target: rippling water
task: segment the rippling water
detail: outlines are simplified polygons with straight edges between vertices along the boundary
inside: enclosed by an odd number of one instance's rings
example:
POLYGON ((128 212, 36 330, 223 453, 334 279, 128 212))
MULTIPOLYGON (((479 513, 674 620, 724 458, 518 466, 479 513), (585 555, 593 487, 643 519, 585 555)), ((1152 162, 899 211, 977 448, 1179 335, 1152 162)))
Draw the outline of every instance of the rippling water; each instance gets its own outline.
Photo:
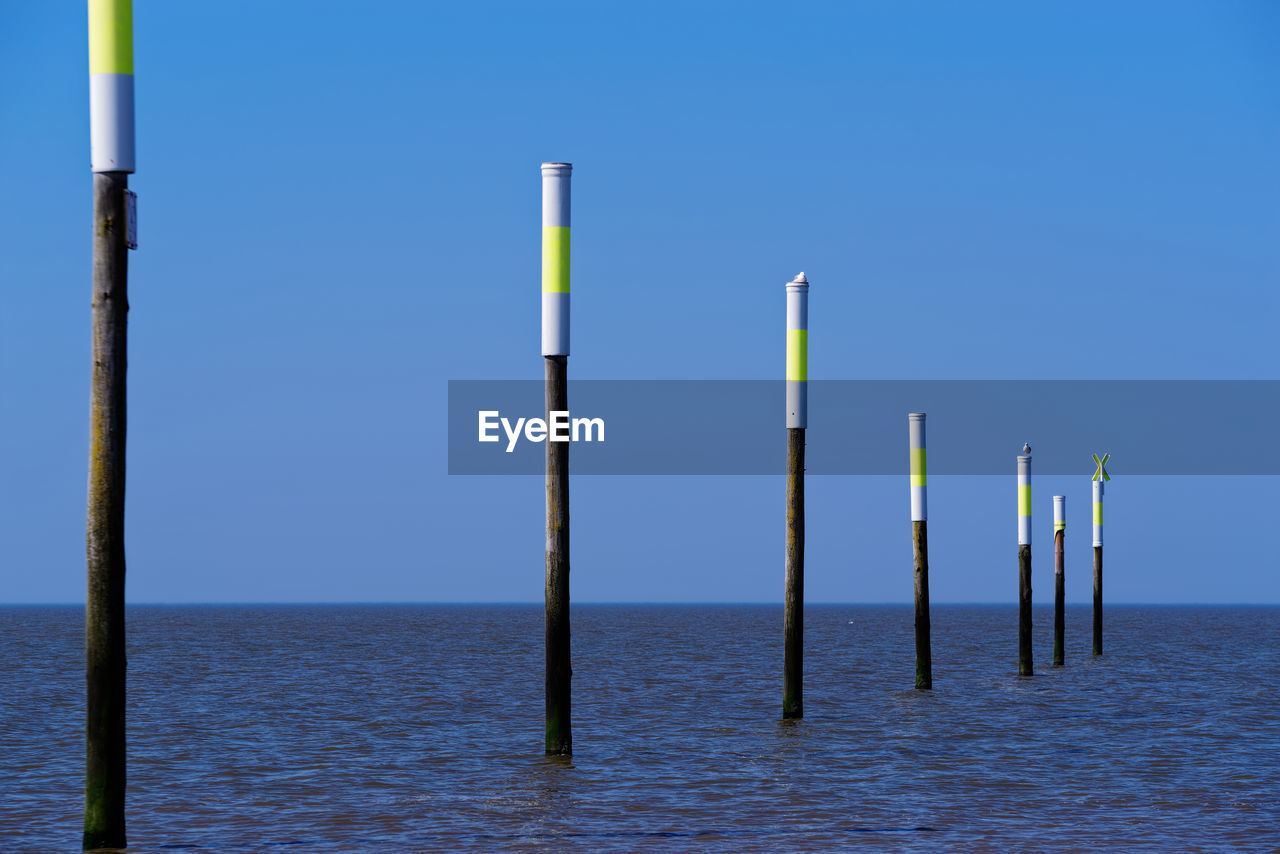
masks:
MULTIPOLYGON (((954 606, 934 608, 934 692, 915 692, 910 607, 807 606, 804 721, 780 722, 782 609, 763 606, 582 606, 574 608, 574 758, 562 762, 542 758, 542 619, 538 606, 135 607, 130 609, 129 850, 455 851, 1108 850, 1280 851, 1280 608, 1108 608, 1106 657, 1090 657, 1088 607, 1067 610, 1067 666, 1051 668, 1051 611, 1036 609, 1036 676, 1016 678, 1016 608, 954 606)), ((6 851, 77 851, 80 837, 83 757, 82 609, 0 607, 0 841, 6 851)))

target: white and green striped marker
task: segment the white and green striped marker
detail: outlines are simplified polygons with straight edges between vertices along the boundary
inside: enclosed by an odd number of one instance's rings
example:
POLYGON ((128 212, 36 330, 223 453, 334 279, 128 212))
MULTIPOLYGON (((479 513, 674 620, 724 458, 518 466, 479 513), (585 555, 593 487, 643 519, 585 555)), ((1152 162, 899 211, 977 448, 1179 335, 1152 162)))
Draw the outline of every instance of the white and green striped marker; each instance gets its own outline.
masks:
POLYGON ((1018 545, 1028 545, 1032 544, 1031 521, 1031 456, 1027 454, 1017 456, 1018 500, 1018 545))
POLYGON ((807 428, 807 325, 809 285, 805 273, 801 272, 792 280, 786 284, 787 297, 786 390, 786 428, 807 428))
POLYGON ((1096 468, 1092 481, 1093 537, 1093 547, 1103 547, 1103 507, 1104 481, 1109 481, 1111 476, 1106 472, 1105 466, 1109 459, 1109 453, 1099 458, 1097 454, 1092 455, 1096 468))
POLYGON ((92 172, 118 172, 133 173, 135 169, 134 102, 132 17, 132 0, 88 0, 90 93, 91 166, 92 172))
POLYGON ((911 518, 913 522, 927 520, 927 486, 925 413, 921 412, 908 413, 909 427, 911 518))
POLYGON ((1059 532, 1065 532, 1066 514, 1066 496, 1062 495, 1053 495, 1054 513, 1054 529, 1055 535, 1059 532))
POLYGON ((570 348, 570 187, 572 164, 556 162, 541 163, 542 182, 542 355, 547 356, 569 356, 570 348))

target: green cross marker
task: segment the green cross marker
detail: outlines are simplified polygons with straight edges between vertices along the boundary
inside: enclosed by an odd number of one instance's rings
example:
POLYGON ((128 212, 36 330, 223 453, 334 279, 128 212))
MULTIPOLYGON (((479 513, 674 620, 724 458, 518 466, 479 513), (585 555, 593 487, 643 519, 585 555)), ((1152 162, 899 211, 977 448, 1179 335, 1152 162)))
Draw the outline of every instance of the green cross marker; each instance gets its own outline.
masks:
POLYGON ((1097 466, 1097 468, 1092 478, 1093 481, 1097 481, 1101 477, 1105 482, 1111 479, 1108 473, 1106 472, 1105 467, 1109 459, 1109 453, 1105 453, 1100 460, 1096 453, 1091 456, 1097 466))

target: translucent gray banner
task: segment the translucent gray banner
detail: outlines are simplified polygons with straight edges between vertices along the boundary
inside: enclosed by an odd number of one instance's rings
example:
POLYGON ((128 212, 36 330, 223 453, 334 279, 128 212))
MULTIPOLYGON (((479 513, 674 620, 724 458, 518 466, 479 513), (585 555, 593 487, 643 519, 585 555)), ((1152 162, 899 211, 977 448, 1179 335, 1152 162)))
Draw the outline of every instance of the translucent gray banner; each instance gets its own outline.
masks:
MULTIPOLYGON (((806 438, 806 471, 813 474, 907 474, 907 412, 926 411, 929 474, 1011 474, 1024 442, 1031 443, 1036 474, 1090 474, 1093 454, 1111 453, 1110 474, 1280 474, 1280 452, 1271 438, 1280 405, 1280 381, 1067 381, 810 381, 810 417, 806 438)), ((783 474, 785 461, 784 385, 783 381, 586 381, 569 382, 569 415, 559 430, 570 438, 571 471, 575 474, 783 474)), ((541 474, 544 470, 545 447, 528 428, 528 418, 545 420, 541 381, 450 381, 448 389, 448 469, 450 474, 541 474), (480 442, 482 412, 499 414, 487 416, 489 441, 480 442)))

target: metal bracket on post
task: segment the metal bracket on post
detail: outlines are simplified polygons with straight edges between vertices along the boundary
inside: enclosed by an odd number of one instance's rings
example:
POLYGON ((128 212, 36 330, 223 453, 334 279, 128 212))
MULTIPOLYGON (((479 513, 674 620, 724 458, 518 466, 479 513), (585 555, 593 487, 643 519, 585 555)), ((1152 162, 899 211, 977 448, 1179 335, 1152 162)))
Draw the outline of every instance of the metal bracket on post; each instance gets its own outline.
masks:
POLYGON ((137 194, 130 190, 125 190, 125 206, 126 244, 128 249, 136 251, 138 247, 137 238, 137 194))

